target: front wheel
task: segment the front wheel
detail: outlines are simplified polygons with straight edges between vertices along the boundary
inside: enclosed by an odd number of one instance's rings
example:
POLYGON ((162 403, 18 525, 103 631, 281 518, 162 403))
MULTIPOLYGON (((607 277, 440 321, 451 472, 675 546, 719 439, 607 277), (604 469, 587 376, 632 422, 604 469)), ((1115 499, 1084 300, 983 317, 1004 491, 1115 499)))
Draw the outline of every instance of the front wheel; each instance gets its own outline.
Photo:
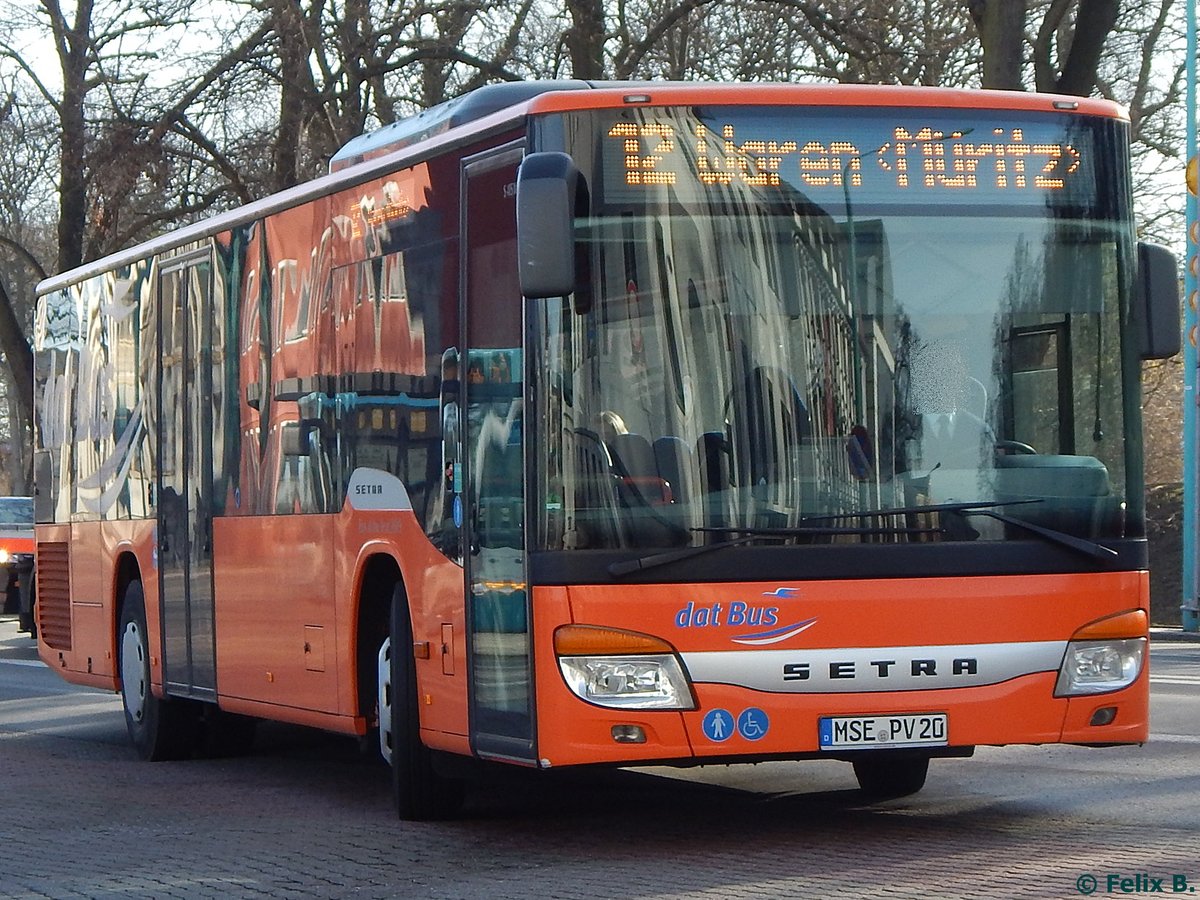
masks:
POLYGON ((443 776, 434 769, 431 752, 421 741, 415 660, 413 654, 413 638, 405 594, 401 585, 397 585, 392 596, 389 636, 382 644, 379 653, 378 683, 381 754, 390 765, 392 776, 393 798, 399 818, 406 820, 445 819, 459 812, 464 798, 464 787, 461 781, 443 776))
POLYGON ((926 780, 929 762, 929 757, 896 757, 880 754, 872 754, 853 761, 854 772, 862 792, 875 801, 911 795, 921 790, 926 780))
POLYGON ((159 698, 154 695, 151 683, 144 595, 141 583, 134 581, 127 586, 123 600, 118 651, 121 679, 121 692, 127 727, 131 739, 141 759, 152 761, 187 758, 193 750, 197 736, 198 716, 193 704, 185 700, 159 698))

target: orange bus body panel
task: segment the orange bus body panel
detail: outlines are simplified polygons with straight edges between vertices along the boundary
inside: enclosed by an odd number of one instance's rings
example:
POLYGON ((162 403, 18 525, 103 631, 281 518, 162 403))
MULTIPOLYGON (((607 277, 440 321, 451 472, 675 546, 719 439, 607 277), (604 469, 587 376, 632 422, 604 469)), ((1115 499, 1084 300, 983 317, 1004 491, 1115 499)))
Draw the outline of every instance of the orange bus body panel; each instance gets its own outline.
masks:
POLYGON ((134 557, 142 574, 147 620, 147 636, 151 661, 151 682, 154 693, 162 695, 162 678, 158 588, 154 565, 155 522, 146 520, 106 522, 81 522, 63 525, 36 525, 38 545, 63 542, 69 545, 70 581, 69 597, 48 600, 41 594, 38 603, 63 602, 70 625, 70 649, 48 646, 44 630, 39 635, 39 655, 67 681, 112 690, 120 689, 117 636, 121 585, 117 584, 118 562, 125 553, 134 557))
POLYGON ((1069 699, 1053 697, 1058 670, 1025 674, 1000 683, 941 689, 827 693, 769 692, 731 684, 695 683, 697 709, 688 712, 622 711, 587 704, 573 695, 565 685, 552 650, 554 628, 563 623, 600 624, 646 633, 669 640, 686 662, 689 652, 730 651, 746 654, 748 663, 759 650, 739 647, 730 637, 747 629, 724 624, 733 603, 762 607, 764 595, 775 590, 790 597, 771 601, 778 621, 814 622, 802 632, 771 649, 793 650, 798 661, 809 651, 878 647, 882 655, 895 648, 1047 642, 1066 642, 1077 629, 1100 616, 1148 606, 1148 575, 1144 572, 1090 574, 808 582, 782 586, 762 584, 580 586, 536 589, 538 665, 539 755, 553 765, 669 759, 786 755, 818 752, 818 717, 833 715, 870 715, 947 712, 950 746, 1026 743, 1140 743, 1148 738, 1149 679, 1146 667, 1133 686, 1109 694, 1069 699), (700 724, 708 710, 723 709, 737 713, 748 708, 762 709, 771 724, 762 739, 752 742, 736 736, 718 743, 707 739, 700 724), (610 733, 614 725, 642 725, 648 736, 645 744, 617 744, 610 733), (1090 726, 1093 712, 1111 706, 1118 711, 1111 726, 1090 726), (723 615, 698 616, 696 611, 719 606, 723 615))
POLYGON ((223 709, 363 734, 369 722, 357 707, 357 606, 361 574, 371 556, 390 556, 404 576, 413 623, 414 641, 429 645, 429 656, 417 661, 423 728, 449 736, 456 747, 467 734, 465 640, 462 569, 434 550, 410 512, 354 510, 347 506, 338 516, 232 517, 214 520, 218 693, 223 709), (454 636, 443 653, 444 626, 454 636))
POLYGON ((338 712, 337 622, 332 560, 338 557, 331 541, 332 530, 329 516, 222 517, 213 520, 218 692, 227 697, 329 713, 338 712))

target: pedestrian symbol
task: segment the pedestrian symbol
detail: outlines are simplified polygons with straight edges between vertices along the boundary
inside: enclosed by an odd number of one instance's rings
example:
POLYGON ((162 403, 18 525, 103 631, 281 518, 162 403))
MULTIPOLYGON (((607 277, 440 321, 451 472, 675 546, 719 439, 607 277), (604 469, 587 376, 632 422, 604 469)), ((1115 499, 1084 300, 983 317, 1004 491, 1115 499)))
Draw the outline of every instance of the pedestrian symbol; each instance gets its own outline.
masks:
POLYGON ((734 719, 731 713, 723 709, 715 709, 708 712, 704 717, 702 723, 702 729, 706 737, 713 742, 723 742, 731 736, 734 730, 734 719))
POLYGON ((756 741, 765 736, 769 727, 769 720, 765 712, 760 709, 751 707, 746 709, 737 717, 737 729, 740 735, 747 740, 756 741))

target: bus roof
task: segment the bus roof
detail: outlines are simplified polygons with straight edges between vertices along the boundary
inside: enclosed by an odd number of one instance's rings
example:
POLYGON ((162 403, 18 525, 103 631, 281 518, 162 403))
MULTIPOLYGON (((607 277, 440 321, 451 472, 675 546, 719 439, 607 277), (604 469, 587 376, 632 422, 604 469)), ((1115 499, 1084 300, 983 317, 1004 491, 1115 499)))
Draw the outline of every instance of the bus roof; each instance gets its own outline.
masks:
POLYGON ((408 146, 507 108, 525 104, 530 114, 636 106, 714 104, 833 106, 890 106, 1074 112, 1127 119, 1125 111, 1112 101, 1022 92, 879 85, 750 83, 638 82, 596 82, 577 80, 506 82, 483 87, 351 140, 332 157, 329 168, 333 172, 408 146))
POLYGON ((489 85, 348 142, 331 158, 330 173, 238 208, 218 214, 44 280, 37 287, 38 294, 59 290, 85 279, 216 234, 384 174, 431 153, 514 125, 526 116, 578 110, 623 108, 633 106, 723 104, 802 106, 881 106, 1069 112, 1123 119, 1129 118, 1121 105, 1105 100, 1023 92, 881 85, 664 82, 598 82, 561 80, 517 82, 489 85))
POLYGON ((737 105, 822 106, 885 106, 921 108, 1067 112, 1128 120, 1128 112, 1117 103, 1107 100, 1030 92, 887 85, 744 83, 732 84, 677 82, 644 82, 624 85, 598 84, 586 92, 558 90, 540 94, 529 102, 529 114, 540 114, 588 109, 621 108, 628 106, 729 104, 737 105))

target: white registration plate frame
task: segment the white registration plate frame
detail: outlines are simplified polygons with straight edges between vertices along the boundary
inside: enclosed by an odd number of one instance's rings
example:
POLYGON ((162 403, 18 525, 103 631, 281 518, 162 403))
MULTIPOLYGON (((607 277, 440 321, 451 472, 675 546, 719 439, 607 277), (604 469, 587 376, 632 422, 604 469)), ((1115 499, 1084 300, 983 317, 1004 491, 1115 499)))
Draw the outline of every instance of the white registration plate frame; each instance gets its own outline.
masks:
POLYGON ((818 740, 820 751, 835 750, 873 748, 877 749, 944 746, 948 745, 948 714, 939 712, 911 714, 890 714, 855 716, 825 716, 818 719, 818 740))

